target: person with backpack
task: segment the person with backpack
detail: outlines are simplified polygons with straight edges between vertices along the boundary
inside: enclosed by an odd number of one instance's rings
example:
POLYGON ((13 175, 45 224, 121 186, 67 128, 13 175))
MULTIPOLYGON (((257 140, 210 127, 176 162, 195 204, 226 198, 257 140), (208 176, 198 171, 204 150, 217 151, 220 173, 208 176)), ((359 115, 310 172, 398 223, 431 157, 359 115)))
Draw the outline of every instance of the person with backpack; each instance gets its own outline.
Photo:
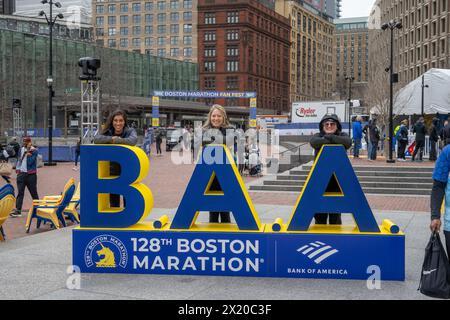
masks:
POLYGON ((397 160, 402 162, 406 161, 405 153, 408 142, 408 121, 409 120, 405 119, 401 122, 401 124, 397 132, 396 137, 398 144, 398 149, 397 160))
POLYGON ((445 120, 443 127, 440 132, 440 137, 443 143, 442 149, 443 148, 447 145, 450 144, 450 118, 449 116, 447 120, 445 120))
POLYGON ((423 162, 423 151, 425 144, 426 128, 424 122, 424 118, 422 117, 421 116, 413 128, 413 133, 415 133, 415 147, 414 152, 412 156, 412 161, 414 162, 418 152, 419 154, 419 162, 423 162))
POLYGON ((375 119, 374 118, 368 128, 369 137, 369 141, 371 145, 370 148, 369 161, 375 161, 377 157, 377 151, 379 142, 381 138, 380 133, 380 131, 377 125, 377 120, 375 119))

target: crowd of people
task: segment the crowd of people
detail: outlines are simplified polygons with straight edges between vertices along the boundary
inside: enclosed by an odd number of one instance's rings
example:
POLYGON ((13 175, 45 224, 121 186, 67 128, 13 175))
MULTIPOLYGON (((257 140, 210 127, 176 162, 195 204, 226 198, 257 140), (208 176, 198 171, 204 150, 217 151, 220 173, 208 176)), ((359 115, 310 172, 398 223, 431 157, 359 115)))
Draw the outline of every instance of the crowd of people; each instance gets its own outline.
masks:
MULTIPOLYGON (((429 161, 437 161, 437 148, 441 149, 445 146, 450 143, 450 118, 444 122, 444 126, 440 127, 440 122, 438 118, 433 118, 431 126, 427 129, 424 117, 420 117, 416 123, 410 127, 407 119, 403 119, 394 131, 393 144, 393 151, 397 149, 397 160, 402 162, 406 161, 407 152, 411 155, 411 161, 422 162, 425 150, 426 136, 429 135, 429 161), (409 134, 414 134, 414 139, 410 142, 409 134)), ((363 127, 363 121, 361 116, 358 116, 353 123, 352 128, 353 157, 359 159, 363 138, 367 147, 367 157, 369 161, 375 161, 377 158, 377 152, 384 149, 382 142, 386 137, 381 135, 381 131, 376 118, 369 120, 367 124, 363 127)))

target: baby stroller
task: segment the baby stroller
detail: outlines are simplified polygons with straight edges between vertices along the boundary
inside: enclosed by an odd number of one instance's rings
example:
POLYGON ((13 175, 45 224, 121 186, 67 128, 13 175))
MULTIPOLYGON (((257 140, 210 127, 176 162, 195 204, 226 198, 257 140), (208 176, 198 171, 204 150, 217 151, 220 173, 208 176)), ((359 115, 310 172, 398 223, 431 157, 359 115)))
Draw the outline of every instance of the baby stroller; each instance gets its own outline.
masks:
POLYGON ((248 170, 248 174, 251 176, 258 176, 258 177, 262 175, 262 164, 260 158, 260 153, 259 149, 255 144, 254 146, 250 146, 249 151, 246 155, 245 164, 246 164, 245 169, 248 170))

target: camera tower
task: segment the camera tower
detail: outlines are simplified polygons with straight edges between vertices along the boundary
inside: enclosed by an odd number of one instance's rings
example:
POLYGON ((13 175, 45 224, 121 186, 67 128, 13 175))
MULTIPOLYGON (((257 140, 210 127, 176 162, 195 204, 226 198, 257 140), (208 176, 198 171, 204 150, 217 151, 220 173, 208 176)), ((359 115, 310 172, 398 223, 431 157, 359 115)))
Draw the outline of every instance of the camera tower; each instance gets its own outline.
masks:
POLYGON ((81 82, 81 132, 82 144, 91 144, 100 127, 100 93, 101 95, 100 86, 100 77, 97 76, 97 69, 100 68, 100 60, 94 58, 86 57, 80 59, 78 64, 81 68, 82 73, 79 78, 81 82))

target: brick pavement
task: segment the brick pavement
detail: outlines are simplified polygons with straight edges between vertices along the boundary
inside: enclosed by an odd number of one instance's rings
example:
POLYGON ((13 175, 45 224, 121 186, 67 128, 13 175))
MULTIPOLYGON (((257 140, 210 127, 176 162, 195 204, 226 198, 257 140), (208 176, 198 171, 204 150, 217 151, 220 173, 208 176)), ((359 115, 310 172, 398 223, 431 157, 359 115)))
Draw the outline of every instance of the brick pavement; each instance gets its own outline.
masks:
MULTIPOLYGON (((154 195, 154 208, 176 208, 181 200, 194 168, 194 164, 185 164, 175 165, 171 160, 171 153, 164 152, 162 157, 151 156, 150 172, 144 181, 151 189, 154 195)), ((56 166, 39 168, 38 173, 38 191, 41 198, 46 195, 59 194, 67 180, 72 177, 79 182, 79 171, 72 171, 73 163, 60 163, 56 166)), ((420 197, 400 196, 383 196, 369 195, 367 197, 372 210, 415 211, 429 212, 429 196, 420 197)), ((249 192, 250 196, 254 204, 295 205, 298 195, 293 193, 265 192, 249 192)), ((27 190, 23 207, 24 211, 22 218, 9 218, 4 225, 5 232, 8 239, 26 236, 25 229, 26 213, 32 201, 27 190)), ((384 158, 380 158, 375 162, 370 162, 365 159, 351 159, 352 163, 364 165, 387 165, 384 158)), ((398 162, 394 166, 434 166, 431 162, 426 161, 422 163, 398 162)), ((30 235, 50 230, 48 226, 41 226, 40 230, 35 230, 35 223, 32 224, 30 235)), ((247 183, 259 179, 252 177, 245 176, 243 180, 247 183)), ((16 187, 15 175, 12 183, 16 187)))

